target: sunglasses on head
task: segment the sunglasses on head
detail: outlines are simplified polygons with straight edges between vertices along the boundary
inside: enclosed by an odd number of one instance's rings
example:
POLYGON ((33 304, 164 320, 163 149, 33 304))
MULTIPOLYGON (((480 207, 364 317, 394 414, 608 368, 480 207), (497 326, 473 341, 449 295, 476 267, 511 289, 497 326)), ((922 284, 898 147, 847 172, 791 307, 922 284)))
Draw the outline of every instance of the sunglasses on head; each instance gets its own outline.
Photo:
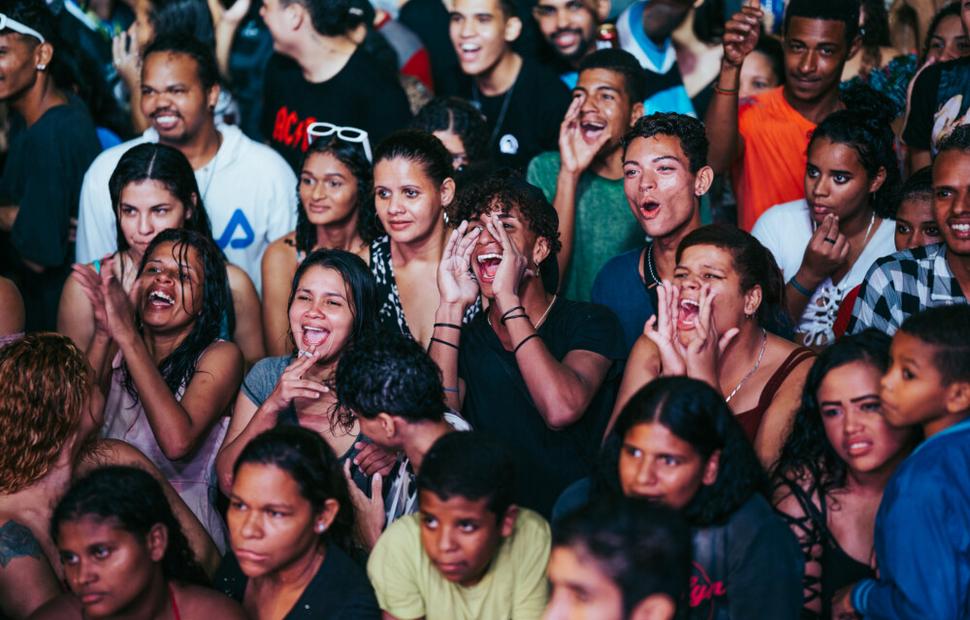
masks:
POLYGON ((46 40, 39 32, 13 19, 2 13, 0 13, 0 33, 1 35, 3 30, 10 30, 26 36, 29 36, 38 39, 40 43, 44 43, 46 40))
POLYGON ((348 142, 361 144, 368 162, 372 162, 372 154, 369 142, 368 134, 365 130, 353 127, 342 127, 326 122, 315 122, 306 127, 307 138, 310 143, 319 138, 325 138, 335 135, 340 139, 348 142))

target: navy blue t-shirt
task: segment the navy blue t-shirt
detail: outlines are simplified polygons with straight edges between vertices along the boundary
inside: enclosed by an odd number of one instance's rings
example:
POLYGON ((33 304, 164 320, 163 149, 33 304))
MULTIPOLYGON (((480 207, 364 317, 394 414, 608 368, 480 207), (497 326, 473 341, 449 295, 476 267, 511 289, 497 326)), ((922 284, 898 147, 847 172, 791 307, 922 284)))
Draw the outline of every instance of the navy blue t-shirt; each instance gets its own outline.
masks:
POLYGON ((631 350, 638 337, 642 334, 645 322, 656 313, 657 295, 655 288, 647 289, 639 274, 639 266, 643 249, 636 249, 621 254, 609 260, 602 268, 594 281, 591 293, 592 302, 610 308, 619 320, 622 328, 627 354, 631 350))

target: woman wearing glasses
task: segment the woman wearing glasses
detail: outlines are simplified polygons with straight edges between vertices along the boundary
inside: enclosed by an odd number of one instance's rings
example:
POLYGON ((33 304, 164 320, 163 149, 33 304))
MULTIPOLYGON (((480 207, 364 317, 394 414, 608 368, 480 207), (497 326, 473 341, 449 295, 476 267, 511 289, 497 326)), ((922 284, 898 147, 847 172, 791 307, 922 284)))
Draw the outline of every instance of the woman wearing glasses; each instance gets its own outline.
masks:
POLYGON ((303 161, 297 188, 299 199, 296 229, 268 246, 262 260, 263 302, 263 328, 267 351, 270 356, 280 356, 289 352, 287 304, 294 274, 308 254, 319 249, 339 249, 354 253, 367 261, 370 255, 369 245, 380 232, 371 199, 372 177, 366 132, 353 128, 338 128, 326 123, 314 123, 306 129, 311 142, 303 161))
MULTIPOLYGON (((375 240, 370 246, 370 265, 377 281, 380 302, 379 317, 383 325, 396 329, 427 347, 433 331, 434 315, 440 300, 436 283, 437 271, 449 232, 444 219, 444 209, 453 201, 455 190, 451 155, 438 138, 420 130, 403 130, 391 135, 376 148, 374 178, 374 196, 377 215, 387 234, 375 240)), ((465 314, 466 323, 481 308, 477 300, 465 314)))

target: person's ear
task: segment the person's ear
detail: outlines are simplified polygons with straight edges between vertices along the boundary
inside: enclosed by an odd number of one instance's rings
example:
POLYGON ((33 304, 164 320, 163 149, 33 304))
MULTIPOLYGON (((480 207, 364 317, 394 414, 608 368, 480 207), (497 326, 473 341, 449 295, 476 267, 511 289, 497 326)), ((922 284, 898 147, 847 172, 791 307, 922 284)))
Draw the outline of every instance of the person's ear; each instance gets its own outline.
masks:
POLYGON ((644 115, 645 108, 643 102, 635 102, 631 108, 630 119, 629 123, 630 127, 634 126, 637 121, 644 115))
POLYGON ((456 185, 454 179, 449 177, 444 180, 440 186, 439 191, 441 199, 441 203, 443 207, 449 206, 452 202, 455 196, 456 190, 456 185))
POLYGON ((164 557, 168 544, 168 529, 163 523, 156 523, 149 531, 146 537, 146 543, 151 561, 156 562, 161 562, 164 557))
POLYGON ((611 7, 611 3, 610 0, 594 0, 592 9, 595 17, 595 19, 598 24, 604 22, 608 19, 611 7))
POLYGON ((513 504, 507 508, 499 523, 501 536, 506 538, 511 536, 514 532, 514 528, 518 515, 519 510, 517 506, 513 504))
POLYGON ((695 195, 699 197, 702 196, 708 192, 713 182, 715 174, 713 170, 709 165, 705 165, 695 174, 694 191, 695 195))
POLYGON ((945 408, 948 413, 955 414, 970 410, 970 382, 962 381, 958 381, 950 384, 946 389, 944 398, 945 408))
POLYGON ((846 58, 846 62, 851 59, 858 53, 861 48, 862 42, 862 38, 860 35, 856 35, 850 44, 846 58))
POLYGON ((876 174, 870 182, 868 192, 871 194, 877 191, 881 188, 885 181, 887 177, 887 172, 884 167, 880 167, 876 174))
POLYGON ((763 300, 763 291, 761 285, 756 285, 744 294, 744 311, 746 318, 750 318, 755 315, 763 300))
POLYGON ((669 595, 661 593, 656 593, 649 596, 638 603, 629 616, 629 620, 673 620, 676 612, 676 605, 673 599, 669 595))
POLYGON ((35 68, 40 71, 46 70, 49 66, 53 58, 54 52, 53 45, 49 42, 46 41, 36 46, 34 50, 34 58, 35 68))
POLYGON ((380 424, 382 429, 385 433, 387 438, 391 438, 395 436, 397 429, 397 423, 391 415, 385 412, 381 412, 376 417, 376 421, 380 424))
POLYGON ((218 101, 221 90, 221 88, 218 83, 212 85, 207 94, 207 105, 209 110, 214 112, 218 101))
POLYGON ((538 267, 551 253, 550 241, 544 237, 537 237, 532 252, 532 262, 538 267))
POLYGON ((514 16, 507 16, 504 33, 504 38, 507 43, 512 43, 519 37, 522 31, 523 24, 520 18, 513 15, 514 16))
POLYGON ((721 454, 721 450, 715 450, 708 459, 704 466, 702 482, 705 486, 711 486, 716 482, 719 472, 719 463, 721 454))
POLYGON ((316 516, 314 520, 314 530, 318 535, 323 533, 330 527, 337 515, 340 509, 340 503, 335 499, 332 498, 325 500, 323 508, 316 516))

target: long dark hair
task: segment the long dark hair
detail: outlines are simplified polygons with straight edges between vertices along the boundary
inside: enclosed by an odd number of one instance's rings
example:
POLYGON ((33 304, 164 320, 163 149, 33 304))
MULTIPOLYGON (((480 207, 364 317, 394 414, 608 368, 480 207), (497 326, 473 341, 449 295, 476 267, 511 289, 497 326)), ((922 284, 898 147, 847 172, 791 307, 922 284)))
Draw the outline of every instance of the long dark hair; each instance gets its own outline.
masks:
POLYGON ((885 170, 885 180, 880 188, 874 192, 872 207, 879 217, 888 217, 901 181, 898 161, 894 150, 895 136, 890 124, 894 116, 894 107, 889 99, 865 85, 851 87, 842 93, 842 99, 847 109, 836 111, 825 118, 812 133, 808 149, 820 138, 826 138, 834 143, 848 146, 855 150, 869 180, 874 179, 881 167, 885 170))
POLYGON ((778 334, 779 323, 783 323, 780 317, 785 314, 785 282, 781 271, 772 253, 750 234, 735 227, 722 224, 711 224, 696 229, 683 238, 676 251, 676 260, 679 264, 685 249, 700 245, 709 245, 725 250, 731 255, 734 266, 739 275, 741 292, 746 293, 756 286, 760 286, 762 293, 762 300, 756 312, 758 324, 778 334))
POLYGON ((121 193, 129 184, 148 180, 160 183, 181 203, 186 211, 191 211, 191 215, 185 219, 184 228, 201 234, 211 240, 212 236, 211 225, 203 204, 195 175, 190 163, 182 152, 172 147, 155 143, 143 143, 133 147, 123 154, 109 180, 109 192, 116 219, 116 234, 118 251, 128 250, 129 245, 122 231, 119 214, 121 193))
POLYGON ((109 521, 144 542, 151 529, 160 523, 166 528, 168 541, 160 566, 167 579, 207 586, 210 582, 195 557, 158 481, 144 470, 126 466, 107 466, 96 470, 73 484, 55 508, 51 520, 50 530, 52 539, 58 544, 61 524, 89 516, 95 516, 104 521, 109 521))
MULTIPOLYGON (((358 219, 357 231, 364 243, 369 243, 384 231, 376 215, 372 193, 373 189, 373 175, 371 166, 361 148, 355 143, 345 141, 336 136, 328 140, 316 140, 310 143, 303 160, 303 167, 312 155, 319 154, 330 154, 350 170, 357 184, 356 210, 358 219)), ((304 204, 298 204, 295 238, 297 250, 304 253, 310 253, 318 242, 316 227, 308 219, 304 204)), ((297 194, 299 197, 299 187, 300 181, 298 178, 297 194)))
MULTIPOLYGON (((304 273, 311 267, 319 267, 333 269, 339 273, 346 286, 353 316, 353 323, 348 346, 353 345, 361 335, 376 330, 378 325, 378 298, 375 278, 367 265, 359 256, 343 250, 331 249, 321 249, 311 253, 298 267, 292 281, 287 307, 291 306, 299 283, 304 273)), ((294 352, 296 347, 294 342, 294 352)))
MULTIPOLYGON (((199 233, 183 229, 168 229, 157 235, 147 248, 138 270, 138 276, 142 276, 147 260, 161 243, 172 242, 173 255, 178 263, 181 276, 188 261, 189 247, 197 251, 203 266, 201 310, 194 320, 193 326, 187 337, 159 364, 159 370, 173 395, 190 380, 195 371, 198 360, 204 350, 224 333, 233 334, 235 329, 235 314, 228 279, 225 259, 212 241, 199 233)), ((138 395, 126 363, 122 361, 123 385, 137 403, 138 395)), ((181 283, 184 299, 184 279, 181 283)))
MULTIPOLYGON (((692 526, 705 526, 724 522, 754 494, 764 492, 767 486, 764 473, 751 445, 722 396, 704 382, 690 378, 677 376, 657 378, 637 392, 623 408, 616 423, 616 433, 620 441, 636 425, 658 423, 687 443, 706 461, 716 451, 720 451, 719 470, 714 485, 703 485, 682 512, 692 526)), ((615 446, 618 458, 619 444, 615 446)))
POLYGON ((888 369, 891 337, 874 329, 868 329, 858 334, 844 337, 822 352, 815 361, 807 376, 803 389, 800 409, 796 415, 792 429, 773 471, 773 483, 777 489, 793 484, 800 485, 806 480, 812 481, 817 492, 823 497, 833 490, 843 487, 846 483, 847 465, 838 455, 827 437, 819 409, 817 393, 823 381, 832 371, 854 362, 861 362, 873 366, 883 373, 888 369))
POLYGON ((301 496, 309 502, 314 512, 320 513, 328 499, 335 499, 340 506, 333 523, 320 537, 322 541, 331 541, 349 553, 354 553, 354 537, 355 511, 350 499, 347 483, 334 452, 318 433, 304 428, 293 426, 279 426, 257 436, 246 445, 234 465, 233 474, 236 480, 242 464, 272 465, 287 473, 298 485, 301 496))

